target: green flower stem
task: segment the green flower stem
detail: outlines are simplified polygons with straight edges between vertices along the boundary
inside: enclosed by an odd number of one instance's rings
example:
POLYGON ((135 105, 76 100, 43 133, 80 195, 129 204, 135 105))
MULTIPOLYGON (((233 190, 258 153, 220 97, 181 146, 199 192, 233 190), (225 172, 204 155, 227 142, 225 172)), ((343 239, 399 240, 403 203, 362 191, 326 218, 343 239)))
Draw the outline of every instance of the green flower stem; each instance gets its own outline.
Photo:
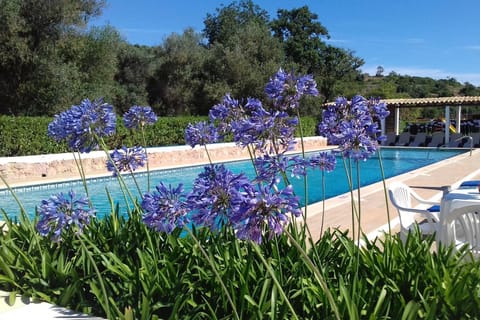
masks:
POLYGON ((362 234, 361 219, 361 188, 360 169, 360 165, 359 161, 356 161, 356 165, 357 173, 356 171, 357 177, 357 193, 358 209, 357 213, 358 229, 357 239, 358 238, 357 244, 359 244, 360 238, 361 232, 362 234))
POLYGON ((261 260, 267 269, 268 272, 271 276, 276 286, 285 302, 292 313, 292 318, 295 319, 299 319, 293 307, 287 297, 281 285, 276 277, 274 272, 271 266, 265 259, 262 254, 259 247, 256 243, 252 242, 252 245, 257 255, 261 260))
POLYGON ((384 195, 386 206, 388 229, 388 233, 391 234, 391 223, 390 212, 389 210, 387 189, 385 176, 383 163, 381 153, 381 147, 379 147, 377 151, 380 168, 384 192, 384 195))
MULTIPOLYGON (((305 221, 304 228, 307 232, 310 239, 312 239, 312 235, 309 227, 307 222, 308 202, 308 177, 306 174, 303 179, 304 181, 304 203, 305 203, 303 215, 304 221, 305 221)), ((304 136, 303 127, 301 123, 301 119, 298 107, 296 110, 299 123, 298 126, 300 133, 301 150, 303 159, 305 159, 305 151, 304 136)), ((323 228, 323 218, 322 220, 322 230, 323 228)))
POLYGON ((204 144, 204 148, 208 158, 210 164, 213 164, 211 157, 206 144, 204 144))
POLYGON ((15 200, 18 205, 20 209, 21 213, 26 214, 26 211, 22 203, 18 197, 17 196, 15 192, 11 187, 4 177, 0 173, 0 178, 7 188, 15 200))
POLYGON ((325 280, 317 266, 313 262, 300 245, 288 231, 285 231, 285 233, 291 241, 291 242, 299 251, 303 259, 314 274, 316 279, 324 291, 337 319, 341 319, 339 313, 338 308, 331 292, 325 280))
POLYGON ((86 193, 86 195, 89 200, 89 201, 91 205, 91 199, 90 201, 89 193, 86 181, 86 177, 84 169, 82 160, 81 159, 81 154, 82 153, 78 152, 78 160, 75 154, 75 152, 73 152, 73 157, 80 175, 84 189, 86 193))
POLYGON ((205 258, 206 258, 219 282, 232 308, 234 314, 234 318, 240 320, 240 318, 237 311, 234 303, 219 273, 217 269, 212 261, 210 256, 207 253, 202 246, 200 242, 193 233, 190 228, 185 228, 185 230, 187 230, 189 234, 198 246, 201 252, 205 258))
MULTIPOLYGON (((147 192, 150 192, 150 170, 149 165, 148 152, 147 148, 146 139, 144 131, 144 126, 141 126, 141 130, 143 142, 144 147, 145 151, 146 160, 147 172, 147 192)), ((138 185, 137 186, 138 188, 138 185)))
POLYGON ((351 202, 351 212, 352 232, 352 239, 355 239, 355 225, 356 207, 353 194, 352 170, 351 166, 350 159, 348 159, 349 161, 348 165, 345 157, 342 157, 345 171, 347 179, 347 181, 349 185, 350 198, 351 202))
POLYGON ((325 171, 326 170, 322 169, 322 220, 321 224, 320 235, 323 235, 324 222, 325 216, 325 190, 326 186, 325 177, 325 171))
MULTIPOLYGON (((105 286, 103 279, 99 270, 90 252, 85 245, 81 236, 78 237, 82 247, 85 251, 86 255, 91 262, 100 283, 100 286, 105 299, 105 310, 107 318, 108 319, 113 319, 111 316, 110 311, 108 295, 105 286)), ((96 246, 89 242, 92 247, 99 251, 99 250, 96 246)))

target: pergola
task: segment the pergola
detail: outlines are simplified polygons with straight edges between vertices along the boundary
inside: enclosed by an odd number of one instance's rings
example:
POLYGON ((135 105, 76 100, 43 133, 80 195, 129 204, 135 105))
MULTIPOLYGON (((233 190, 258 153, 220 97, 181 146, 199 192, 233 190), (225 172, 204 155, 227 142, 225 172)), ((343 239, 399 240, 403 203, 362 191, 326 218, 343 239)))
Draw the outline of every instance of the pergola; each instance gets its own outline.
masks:
MULTIPOLYGON (((400 129, 400 109, 404 108, 421 107, 445 107, 445 140, 447 144, 449 142, 450 114, 450 107, 456 107, 456 132, 461 133, 461 114, 462 106, 480 106, 480 96, 454 96, 452 97, 419 98, 393 99, 385 99, 381 101, 386 103, 390 110, 395 107, 395 132, 398 136, 400 129)), ((382 125, 382 133, 385 133, 386 126, 383 120, 382 125)))

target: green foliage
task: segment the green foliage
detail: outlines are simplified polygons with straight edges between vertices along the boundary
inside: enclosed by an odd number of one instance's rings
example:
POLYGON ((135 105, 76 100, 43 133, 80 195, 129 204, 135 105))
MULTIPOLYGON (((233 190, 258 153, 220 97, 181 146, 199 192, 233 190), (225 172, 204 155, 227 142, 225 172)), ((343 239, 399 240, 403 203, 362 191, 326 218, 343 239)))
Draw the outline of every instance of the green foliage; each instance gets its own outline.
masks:
POLYGON ((134 46, 122 43, 119 49, 118 56, 118 69, 115 75, 115 80, 118 85, 116 93, 113 102, 117 109, 117 112, 122 113, 126 112, 132 105, 148 105, 148 85, 153 75, 153 63, 155 55, 153 48, 144 46, 134 46))
MULTIPOLYGON (((64 0, 38 1, 2 0, 0 6, 0 114, 37 116, 52 115, 86 97, 103 97, 114 104, 118 113, 123 112, 133 105, 150 105, 159 116, 206 115, 211 106, 218 102, 226 92, 237 98, 252 96, 261 97, 268 77, 280 68, 314 75, 321 96, 318 105, 325 100, 332 101, 339 95, 350 97, 357 94, 365 96, 379 96, 383 98, 448 96, 455 95, 479 95, 480 89, 468 83, 462 85, 454 79, 433 80, 429 78, 402 76, 393 72, 385 76, 377 69, 378 76, 361 75, 359 68, 365 63, 351 51, 326 44, 322 38, 328 38, 328 31, 318 20, 318 15, 305 6, 289 10, 279 9, 276 18, 270 19, 268 12, 249 0, 235 1, 206 14, 203 33, 196 33, 186 25, 183 34, 172 33, 158 46, 151 47, 127 44, 120 36, 119 32, 110 26, 86 28, 90 19, 101 14, 106 0, 64 0)), ((302 110, 302 115, 317 116, 314 107, 311 114, 302 110)))
MULTIPOLYGON (((42 117, 20 117, 0 116, 0 146, 0 156, 15 156, 36 155, 41 154, 71 152, 65 144, 56 142, 47 136, 47 131, 48 125, 52 120, 52 118, 42 117)), ((180 145, 185 144, 184 135, 184 131, 188 124, 204 120, 206 120, 206 117, 166 117, 158 119, 154 126, 149 126, 145 133, 145 137, 150 147, 176 145, 180 145)), ((107 139, 107 144, 111 149, 125 145, 143 145, 143 138, 139 132, 129 130, 124 127, 122 119, 120 117, 117 122, 117 131, 115 135, 107 139)))
MULTIPOLYGON (((0 115, 0 153, 0 157, 19 156, 70 152, 65 144, 56 142, 47 136, 47 128, 52 119, 48 117, 20 117, 4 116, 0 115)), ((185 129, 189 123, 195 123, 199 121, 207 120, 207 117, 191 117, 160 117, 154 125, 148 127, 145 132, 145 139, 149 143, 148 147, 153 147, 177 145, 185 145, 185 129)), ((106 140, 108 147, 112 149, 121 147, 123 145, 143 145, 143 139, 140 132, 126 129, 120 117, 117 122, 117 130, 116 134, 106 140)), ((302 117, 301 121, 304 134, 304 136, 315 136, 318 122, 314 117, 302 117)), ((300 136, 300 132, 296 132, 296 136, 300 136)))
MULTIPOLYGON (((104 1, 100 0, 91 1, 83 0, 28 1, 8 0, 0 1, 0 22, 3 27, 0 36, 0 114, 14 114, 43 115, 53 113, 67 101, 70 105, 73 98, 85 95, 80 90, 79 86, 85 82, 81 72, 77 67, 77 62, 86 55, 76 53, 70 56, 66 55, 64 48, 75 48, 83 29, 90 18, 99 14, 101 9, 104 5, 104 1)), ((115 66, 115 59, 111 60, 108 52, 103 50, 91 51, 89 63, 94 65, 96 61, 102 64, 100 72, 107 66, 115 66)), ((108 78, 102 78, 102 84, 108 84, 108 78)), ((94 77, 96 73, 89 72, 87 77, 94 77)), ((82 50, 94 49, 91 45, 82 50)))
POLYGON ((213 105, 210 100, 202 94, 203 84, 203 80, 202 66, 204 65, 206 57, 206 48, 199 46, 202 37, 191 29, 186 29, 182 35, 173 34, 166 39, 163 45, 159 47, 159 63, 155 70, 153 75, 149 82, 148 87, 150 91, 150 102, 152 106, 160 114, 166 116, 207 114, 209 108, 213 105), (206 101, 209 105, 205 106, 206 101), (203 109, 207 108, 207 112, 203 109))
POLYGON ((285 55, 291 61, 303 67, 302 72, 312 73, 316 71, 322 63, 320 53, 325 49, 326 45, 320 38, 322 36, 329 37, 328 31, 321 23, 317 21, 318 15, 311 12, 307 6, 290 10, 286 10, 282 9, 278 10, 278 18, 271 21, 271 28, 275 37, 284 45, 285 55))
POLYGON ((47 128, 52 119, 45 117, 20 117, 4 116, 0 115, 0 146, 0 156, 18 156, 42 154, 66 152, 68 151, 65 145, 56 143, 55 141, 47 136, 47 128))
POLYGON ((238 2, 235 1, 226 6, 216 9, 216 14, 212 14, 208 13, 204 21, 205 27, 203 31, 208 41, 209 46, 219 42, 220 43, 225 45, 236 44, 232 38, 243 28, 252 23, 265 26, 268 24, 269 17, 267 12, 250 0, 242 0, 238 2))
MULTIPOLYGON (((169 235, 149 231, 141 222, 139 213, 132 213, 128 219, 121 216, 117 207, 103 220, 96 221, 82 236, 73 235, 58 245, 36 234, 33 222, 23 216, 19 224, 7 221, 9 232, 0 232, 0 289, 14 292, 99 316, 122 318, 129 313, 136 319, 167 318, 232 318, 233 310, 212 268, 212 261, 233 302, 240 319, 275 318, 334 319, 333 310, 325 294, 316 281, 311 269, 304 261, 299 250, 284 236, 265 242, 257 248, 253 243, 237 240, 232 230, 226 229, 218 233, 212 233, 207 230, 191 230, 198 241, 179 232, 169 235), (293 310, 287 307, 286 301, 273 281, 274 275, 293 310), (206 256, 200 253, 199 245, 205 250, 206 256)), ((320 270, 337 304, 341 319, 413 318, 444 319, 477 317, 480 307, 479 283, 480 279, 480 262, 465 262, 449 248, 442 248, 436 253, 431 251, 433 238, 424 239, 418 234, 411 234, 404 244, 396 235, 372 242, 365 239, 366 245, 360 248, 344 233, 334 231, 326 233, 308 252, 311 262, 320 270)), ((307 245, 301 236, 295 236, 302 246, 307 245)))

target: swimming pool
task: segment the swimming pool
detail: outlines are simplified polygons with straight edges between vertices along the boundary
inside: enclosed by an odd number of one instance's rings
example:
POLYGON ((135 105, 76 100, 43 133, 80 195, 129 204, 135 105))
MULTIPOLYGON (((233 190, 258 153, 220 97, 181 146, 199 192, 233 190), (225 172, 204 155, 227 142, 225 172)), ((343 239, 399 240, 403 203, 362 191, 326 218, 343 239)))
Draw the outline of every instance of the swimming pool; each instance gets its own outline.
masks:
MULTIPOLYGON (((452 149, 402 148, 390 148, 384 147, 381 151, 385 177, 389 178, 466 152, 466 150, 452 149)), ((120 207, 121 212, 126 212, 126 204, 117 179, 112 176, 88 179, 88 188, 91 200, 97 210, 97 215, 100 217, 111 212, 111 207, 106 190, 120 207)), ((35 207, 39 205, 42 199, 46 199, 56 192, 66 192, 71 189, 81 194, 85 193, 82 182, 78 180, 14 188, 16 194, 29 214, 33 216, 35 212, 35 207)), ((183 183, 186 191, 190 191, 192 183, 198 174, 203 170, 203 166, 194 166, 172 169, 160 170, 151 172, 151 184, 152 188, 161 181, 168 185, 175 186, 179 183, 183 183)), ((348 192, 349 188, 342 159, 337 158, 337 168, 333 172, 325 174, 325 195, 326 199, 348 192)), ((382 180, 378 158, 375 157, 360 163, 360 181, 362 187, 382 180)), ((321 171, 317 169, 308 172, 308 196, 309 204, 321 201, 323 196, 321 171)), ((19 209, 13 197, 8 190, 0 189, 0 208, 4 209, 10 218, 18 215, 19 209)), ((235 173, 245 172, 248 176, 253 177, 254 173, 250 160, 246 161, 226 162, 226 166, 235 173)), ((303 179, 292 178, 291 182, 296 192, 303 201, 304 187, 303 179)), ((134 197, 140 198, 141 194, 137 190, 131 176, 126 175, 125 180, 134 197)), ((147 173, 137 173, 136 178, 142 189, 142 193, 147 191, 147 173)))

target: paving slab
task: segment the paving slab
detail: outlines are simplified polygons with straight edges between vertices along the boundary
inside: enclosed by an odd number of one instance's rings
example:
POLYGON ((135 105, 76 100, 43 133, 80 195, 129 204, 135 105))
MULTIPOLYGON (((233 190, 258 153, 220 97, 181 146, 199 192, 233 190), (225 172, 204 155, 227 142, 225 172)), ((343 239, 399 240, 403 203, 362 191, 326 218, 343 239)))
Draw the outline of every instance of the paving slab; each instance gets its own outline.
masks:
MULTIPOLYGON (((386 187, 394 181, 401 181, 414 189, 424 199, 436 200, 440 201, 443 187, 457 188, 462 181, 480 179, 480 149, 475 149, 469 152, 444 160, 432 165, 414 170, 385 180, 386 187)), ((396 210, 387 199, 383 182, 379 182, 362 188, 360 197, 361 221, 362 232, 372 238, 384 231, 388 230, 388 222, 387 211, 390 216, 390 224, 393 231, 398 224, 398 216, 396 210)), ((352 230, 352 201, 349 193, 338 196, 325 201, 325 210, 323 215, 323 206, 321 202, 307 207, 307 220, 313 239, 320 238, 322 221, 324 217, 324 226, 344 230, 352 230)), ((355 190, 354 192, 354 201, 358 204, 355 190)))
POLYGON ((56 319, 83 320, 102 320, 103 318, 96 317, 81 313, 76 312, 65 308, 60 307, 44 302, 37 302, 33 301, 28 298, 22 298, 18 294, 13 305, 8 305, 9 296, 9 292, 0 291, 0 320, 21 320, 25 319, 46 320, 56 319))

